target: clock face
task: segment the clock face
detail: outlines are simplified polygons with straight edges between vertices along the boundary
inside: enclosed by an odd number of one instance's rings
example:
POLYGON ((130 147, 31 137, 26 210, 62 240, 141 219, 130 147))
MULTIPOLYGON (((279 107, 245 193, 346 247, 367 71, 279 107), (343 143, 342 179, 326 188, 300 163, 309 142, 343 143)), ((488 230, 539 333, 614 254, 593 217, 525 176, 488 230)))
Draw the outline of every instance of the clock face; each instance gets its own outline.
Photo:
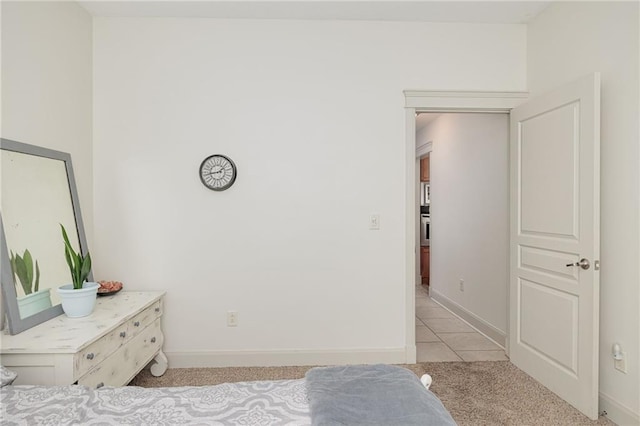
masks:
POLYGON ((208 188, 215 191, 222 191, 227 189, 232 186, 235 181, 237 174, 236 166, 232 160, 223 155, 216 154, 208 157, 201 163, 199 171, 202 183, 208 188))

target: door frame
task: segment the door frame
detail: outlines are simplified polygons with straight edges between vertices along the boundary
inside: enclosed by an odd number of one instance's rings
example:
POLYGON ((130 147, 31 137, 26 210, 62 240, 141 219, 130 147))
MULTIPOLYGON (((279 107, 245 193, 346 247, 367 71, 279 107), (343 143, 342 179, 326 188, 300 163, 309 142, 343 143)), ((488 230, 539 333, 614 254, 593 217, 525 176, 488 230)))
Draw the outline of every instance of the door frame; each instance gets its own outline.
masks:
MULTIPOLYGON (((526 101, 529 96, 528 92, 494 92, 472 91, 434 91, 404 90, 405 100, 405 165, 406 169, 405 182, 405 294, 406 318, 405 326, 406 334, 405 340, 406 363, 416 363, 415 322, 415 286, 417 285, 416 264, 420 249, 417 235, 416 178, 417 169, 416 160, 415 116, 416 112, 427 112, 442 113, 447 112, 458 113, 463 112, 470 113, 474 112, 485 113, 510 113, 511 109, 526 101)), ((508 342, 509 331, 507 322, 507 354, 509 353, 508 342)), ((509 304, 507 299, 507 315, 509 315, 509 304)))

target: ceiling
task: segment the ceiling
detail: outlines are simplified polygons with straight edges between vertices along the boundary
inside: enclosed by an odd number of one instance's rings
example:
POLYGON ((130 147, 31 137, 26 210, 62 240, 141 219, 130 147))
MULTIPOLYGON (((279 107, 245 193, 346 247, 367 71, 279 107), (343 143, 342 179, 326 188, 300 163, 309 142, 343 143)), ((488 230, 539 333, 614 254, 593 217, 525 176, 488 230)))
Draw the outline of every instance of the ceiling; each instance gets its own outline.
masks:
POLYGON ((132 1, 78 0, 81 5, 94 16, 117 17, 183 17, 233 19, 291 19, 314 20, 356 20, 426 22, 498 23, 507 24, 519 24, 528 22, 552 2, 548 1, 381 1, 331 1, 327 0, 311 1, 287 0, 283 1, 253 0, 211 1, 177 1, 130 0, 132 1))

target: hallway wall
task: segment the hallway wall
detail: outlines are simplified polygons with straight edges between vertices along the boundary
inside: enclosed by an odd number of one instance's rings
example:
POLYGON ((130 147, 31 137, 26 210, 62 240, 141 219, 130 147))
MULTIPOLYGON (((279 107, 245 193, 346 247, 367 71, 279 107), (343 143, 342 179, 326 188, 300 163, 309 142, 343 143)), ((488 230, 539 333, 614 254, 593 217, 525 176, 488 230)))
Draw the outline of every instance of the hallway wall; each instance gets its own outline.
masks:
POLYGON ((509 213, 508 200, 508 145, 509 123, 507 114, 443 113, 425 128, 424 140, 433 142, 430 165, 431 181, 431 294, 434 299, 452 308, 458 313, 462 310, 465 318, 503 345, 507 327, 508 249, 509 213), (460 280, 464 280, 463 292, 460 288, 460 280))

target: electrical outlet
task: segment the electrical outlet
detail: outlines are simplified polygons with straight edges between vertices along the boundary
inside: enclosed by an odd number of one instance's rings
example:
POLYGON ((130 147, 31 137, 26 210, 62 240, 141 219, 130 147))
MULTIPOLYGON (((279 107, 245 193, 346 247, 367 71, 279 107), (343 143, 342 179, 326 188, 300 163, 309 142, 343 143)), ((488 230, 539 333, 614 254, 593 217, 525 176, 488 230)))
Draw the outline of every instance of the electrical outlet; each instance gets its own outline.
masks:
POLYGON ((379 230, 380 228, 380 215, 378 214, 371 214, 370 216, 369 225, 369 229, 372 230, 379 230))
POLYGON ((614 359, 614 368, 626 374, 627 373, 626 360, 626 352, 622 352, 621 355, 623 356, 619 359, 614 359))
POLYGON ((464 292, 464 281, 465 280, 461 279, 459 281, 459 290, 462 292, 464 292))
POLYGON ((230 327, 234 327, 238 326, 238 315, 237 311, 228 311, 227 314, 227 326, 230 327))

